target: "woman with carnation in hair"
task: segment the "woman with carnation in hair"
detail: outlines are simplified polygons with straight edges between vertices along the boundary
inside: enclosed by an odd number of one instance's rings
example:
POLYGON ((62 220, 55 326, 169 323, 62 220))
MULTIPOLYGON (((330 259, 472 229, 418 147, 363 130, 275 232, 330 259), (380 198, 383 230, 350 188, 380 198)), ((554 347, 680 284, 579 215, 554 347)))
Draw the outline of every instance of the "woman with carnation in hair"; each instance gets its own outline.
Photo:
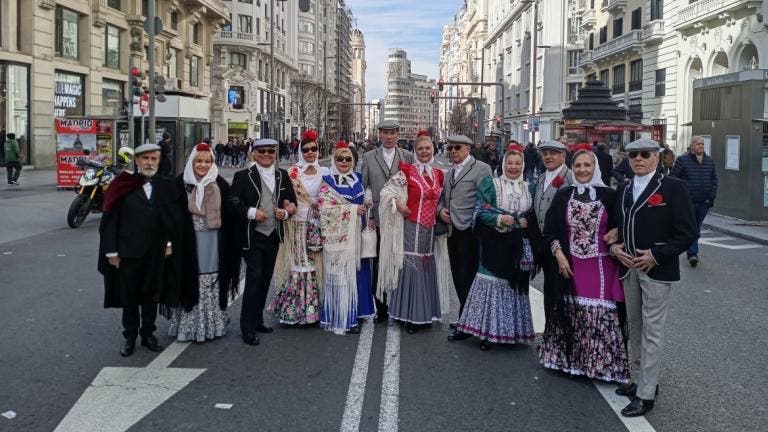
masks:
POLYGON ((330 173, 329 168, 319 166, 319 148, 316 131, 309 129, 304 132, 298 148, 298 162, 287 170, 297 196, 297 212, 286 224, 285 241, 282 246, 275 273, 275 280, 280 289, 269 308, 275 318, 286 325, 303 325, 317 323, 320 319, 320 293, 323 279, 318 276, 318 270, 322 268, 322 241, 320 233, 318 202, 319 191, 323 176, 330 173))

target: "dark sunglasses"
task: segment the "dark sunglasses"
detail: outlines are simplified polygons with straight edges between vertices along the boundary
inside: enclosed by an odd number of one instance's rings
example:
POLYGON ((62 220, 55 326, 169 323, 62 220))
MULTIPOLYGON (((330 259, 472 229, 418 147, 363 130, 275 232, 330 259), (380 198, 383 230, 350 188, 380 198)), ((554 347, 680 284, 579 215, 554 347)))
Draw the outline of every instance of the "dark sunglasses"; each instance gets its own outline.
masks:
POLYGON ((318 150, 318 147, 316 146, 312 147, 301 148, 301 152, 304 153, 315 152, 315 154, 318 150))
POLYGON ((353 157, 349 156, 345 157, 336 157, 335 160, 337 162, 345 162, 349 163, 353 161, 353 157))
POLYGON ((255 151, 260 154, 275 154, 276 152, 277 151, 273 148, 257 148, 255 151))
POLYGON ((649 151, 630 151, 629 153, 628 151, 628 156, 630 159, 634 159, 638 157, 639 156, 644 159, 647 159, 651 157, 651 152, 649 151))
POLYGON ((461 149, 462 147, 462 145, 449 145, 445 148, 449 151, 457 151, 461 149))

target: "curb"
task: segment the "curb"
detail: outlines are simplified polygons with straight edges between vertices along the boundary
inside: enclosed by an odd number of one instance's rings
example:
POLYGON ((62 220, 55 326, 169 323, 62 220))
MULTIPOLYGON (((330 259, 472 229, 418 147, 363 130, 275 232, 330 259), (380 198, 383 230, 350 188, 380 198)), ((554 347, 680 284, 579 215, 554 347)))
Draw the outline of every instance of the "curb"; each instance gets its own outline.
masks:
POLYGON ((768 239, 755 236, 727 228, 706 223, 702 223, 702 227, 708 229, 719 232, 739 238, 750 241, 756 243, 768 246, 768 239))

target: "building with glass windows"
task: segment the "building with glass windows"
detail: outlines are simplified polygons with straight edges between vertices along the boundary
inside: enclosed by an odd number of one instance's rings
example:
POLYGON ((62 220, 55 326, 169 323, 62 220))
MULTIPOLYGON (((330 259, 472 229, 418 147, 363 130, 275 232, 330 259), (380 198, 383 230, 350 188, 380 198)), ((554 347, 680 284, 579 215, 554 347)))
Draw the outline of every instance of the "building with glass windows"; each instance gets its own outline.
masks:
MULTIPOLYGON (((147 55, 148 37, 143 28, 149 2, 145 0, 50 0, 42 1, 20 0, 0 0, 0 129, 15 133, 22 145, 23 163, 43 167, 54 167, 56 149, 53 119, 68 116, 123 116, 123 103, 129 90, 128 77, 131 66, 148 71, 147 55)), ((156 1, 156 14, 163 22, 163 30, 156 38, 156 72, 166 77, 169 100, 164 104, 157 103, 159 129, 171 132, 177 145, 174 154, 177 163, 184 158, 188 147, 208 135, 210 80, 209 68, 212 58, 211 33, 227 22, 228 15, 220 0, 156 1)))
POLYGON ((430 99, 435 89, 436 84, 434 79, 430 79, 424 75, 416 74, 411 71, 411 62, 408 58, 406 50, 398 48, 389 49, 387 74, 388 88, 384 106, 383 120, 396 120, 399 124, 401 138, 412 140, 416 138, 417 133, 421 130, 426 130, 437 125, 438 120, 438 104, 430 99))

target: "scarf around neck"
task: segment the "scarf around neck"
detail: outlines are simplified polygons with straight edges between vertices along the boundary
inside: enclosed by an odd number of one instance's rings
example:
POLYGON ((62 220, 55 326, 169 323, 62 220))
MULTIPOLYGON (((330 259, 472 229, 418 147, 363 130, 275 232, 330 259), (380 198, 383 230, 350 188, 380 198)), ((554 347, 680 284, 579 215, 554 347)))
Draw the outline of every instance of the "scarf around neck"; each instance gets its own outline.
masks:
MULTIPOLYGON (((207 174, 198 180, 194 173, 193 165, 197 156, 200 152, 194 147, 187 161, 183 175, 183 180, 185 184, 194 186, 193 194, 194 196, 194 204, 198 210, 202 210, 206 187, 212 183, 215 185, 216 178, 218 177, 218 168, 214 162, 212 165, 207 174)), ((212 161, 216 161, 211 151, 207 151, 212 156, 212 161)))
POLYGON ((589 182, 582 183, 577 180, 574 172, 572 169, 570 172, 571 179, 573 184, 576 188, 578 194, 582 194, 586 191, 589 191, 589 196, 591 200, 596 200, 596 192, 595 187, 607 187, 603 182, 600 168, 595 155, 593 152, 581 151, 574 154, 573 160, 575 160, 576 156, 583 152, 591 155, 594 167, 594 171, 592 177, 589 182))

